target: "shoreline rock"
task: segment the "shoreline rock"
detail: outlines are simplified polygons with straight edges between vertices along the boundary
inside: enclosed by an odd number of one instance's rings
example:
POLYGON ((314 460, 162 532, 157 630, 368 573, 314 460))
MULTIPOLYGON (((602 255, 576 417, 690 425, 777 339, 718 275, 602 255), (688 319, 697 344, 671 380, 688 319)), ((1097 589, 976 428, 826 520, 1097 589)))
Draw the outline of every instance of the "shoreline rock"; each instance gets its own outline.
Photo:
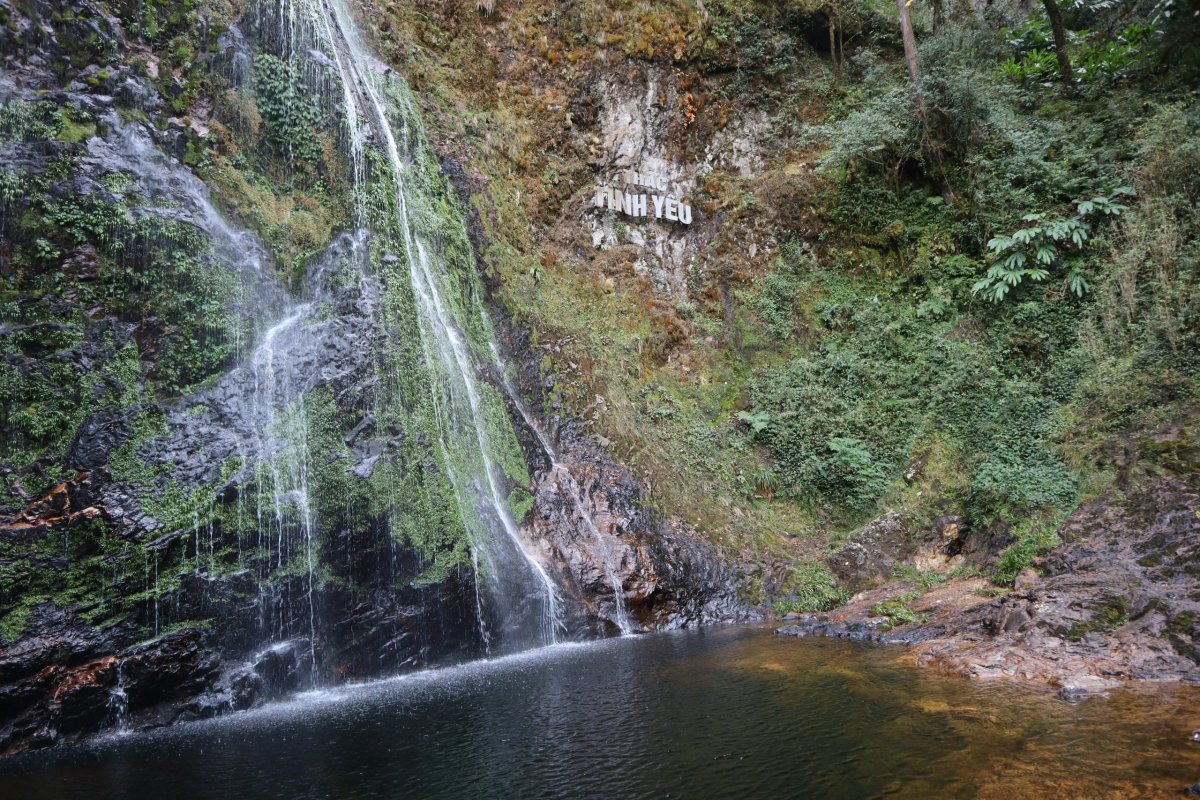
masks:
POLYGON ((1065 698, 1074 699, 1131 681, 1176 681, 1200 683, 1200 490, 1179 477, 1152 478, 1123 497, 1108 495, 1084 503, 1059 530, 1064 544, 1034 564, 1041 574, 1022 573, 1015 588, 998 597, 988 596, 998 590, 981 578, 953 581, 906 604, 917 621, 896 625, 878 611, 883 603, 901 601, 908 586, 895 584, 861 592, 843 607, 827 613, 801 615, 794 623, 777 629, 778 635, 835 637, 906 645, 905 660, 946 673, 983 679, 1002 678, 1033 681, 1058 687, 1065 698))

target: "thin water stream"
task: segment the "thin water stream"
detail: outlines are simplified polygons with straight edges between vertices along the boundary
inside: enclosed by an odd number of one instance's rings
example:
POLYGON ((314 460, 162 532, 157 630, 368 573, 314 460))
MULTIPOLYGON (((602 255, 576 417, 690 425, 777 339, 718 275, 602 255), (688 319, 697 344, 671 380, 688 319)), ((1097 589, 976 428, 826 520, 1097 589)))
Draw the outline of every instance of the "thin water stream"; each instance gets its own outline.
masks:
POLYGON ((548 436, 534 417, 506 372, 503 359, 496 344, 492 342, 493 367, 508 397, 521 416, 527 427, 533 433, 549 464, 549 468, 563 489, 568 500, 579 516, 579 521, 588 532, 594 560, 603 566, 606 577, 613 591, 613 622, 623 636, 634 633, 634 624, 628 613, 624 596, 625 592, 618 570, 620 556, 605 541, 596 525, 595 518, 583 499, 583 492, 570 469, 561 461, 557 450, 550 441, 548 436))
MULTIPOLYGON (((488 584, 493 615, 499 617, 507 651, 556 642, 563 625, 561 603, 557 587, 545 567, 523 542, 508 504, 495 454, 499 446, 491 440, 491 425, 485 414, 477 372, 478 358, 451 306, 444 287, 452 279, 436 248, 423 240, 411 210, 413 147, 426 147, 418 113, 400 80, 364 47, 348 7, 340 0, 296 0, 286 3, 289 35, 294 40, 304 16, 335 64, 358 196, 363 199, 370 191, 364 160, 364 143, 369 139, 384 153, 391 180, 399 235, 420 322, 421 343, 427 364, 437 369, 432 389, 438 422, 439 447, 448 476, 458 498, 465 528, 473 534, 472 555, 488 584)), ((495 642, 491 631, 482 631, 485 644, 495 642)))

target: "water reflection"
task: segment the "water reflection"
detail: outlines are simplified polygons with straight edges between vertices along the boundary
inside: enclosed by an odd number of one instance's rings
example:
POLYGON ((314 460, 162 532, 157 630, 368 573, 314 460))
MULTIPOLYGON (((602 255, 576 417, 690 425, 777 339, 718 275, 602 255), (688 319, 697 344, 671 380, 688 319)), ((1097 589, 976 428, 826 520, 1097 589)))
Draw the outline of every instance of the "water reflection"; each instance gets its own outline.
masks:
POLYGON ((1175 687, 1142 688, 1070 705, 1046 689, 948 678, 900 664, 894 650, 835 641, 776 638, 763 629, 732 628, 573 645, 347 689, 305 695, 286 705, 191 726, 16 759, 0 764, 0 798, 304 798, 773 797, 855 798, 874 797, 1162 797, 1200 779, 1200 746, 1188 742, 1189 731, 1200 726, 1200 689, 1175 687))

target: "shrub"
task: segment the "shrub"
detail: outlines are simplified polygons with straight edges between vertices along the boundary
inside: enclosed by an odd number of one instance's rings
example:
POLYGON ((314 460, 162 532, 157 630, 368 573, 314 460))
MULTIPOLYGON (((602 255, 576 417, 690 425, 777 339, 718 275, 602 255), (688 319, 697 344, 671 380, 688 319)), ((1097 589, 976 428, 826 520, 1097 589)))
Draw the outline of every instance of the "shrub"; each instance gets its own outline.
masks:
MULTIPOLYGON (((1080 85, 1089 90, 1096 91, 1143 74, 1153 63, 1154 45, 1157 35, 1153 26, 1144 22, 1139 22, 1120 29, 1112 37, 1098 31, 1087 34, 1068 32, 1075 77, 1080 85)), ((1048 20, 1044 15, 1033 15, 1018 27, 1005 29, 1002 33, 1012 55, 998 68, 1001 74, 1035 96, 1045 87, 1057 87, 1059 70, 1048 20)))
POLYGON ((805 613, 825 611, 840 605, 850 598, 845 589, 835 586, 836 579, 832 572, 823 564, 815 562, 809 562, 798 565, 785 585, 785 590, 792 596, 775 603, 774 609, 776 614, 781 615, 792 612, 801 612, 805 613))
POLYGON ((885 617, 887 621, 887 627, 891 628, 917 622, 918 618, 915 612, 907 604, 920 595, 914 594, 906 594, 901 596, 887 600, 872 606, 869 613, 873 616, 885 617))
POLYGON ((1131 187, 1122 186, 1107 195, 1076 201, 1074 216, 1052 216, 1037 212, 1026 214, 1022 219, 1025 225, 1011 234, 994 237, 986 244, 994 260, 985 277, 972 286, 972 292, 994 302, 1001 302, 1012 289, 1026 280, 1039 283, 1049 277, 1051 268, 1065 266, 1065 285, 1076 297, 1082 297, 1088 286, 1078 254, 1091 235, 1090 219, 1116 217, 1127 208, 1117 200, 1134 193, 1131 187))
POLYGON ((1030 566, 1035 556, 1049 551, 1061 544, 1061 540, 1053 527, 1045 525, 1036 520, 1025 523, 1017 533, 1017 541, 1005 549, 1000 555, 992 576, 995 583, 1003 585, 1011 585, 1022 571, 1030 566))
POLYGON ((255 87, 258 98, 258 110, 262 118, 266 139, 277 153, 293 165, 304 169, 315 170, 322 158, 322 147, 317 132, 325 119, 320 107, 313 101, 313 94, 305 87, 293 65, 269 54, 259 54, 255 59, 255 87))
POLYGON ((808 258, 802 254, 797 257, 777 259, 772 270, 746 297, 747 304, 764 327, 771 338, 782 341, 790 338, 795 330, 797 317, 796 307, 799 296, 799 284, 808 258))

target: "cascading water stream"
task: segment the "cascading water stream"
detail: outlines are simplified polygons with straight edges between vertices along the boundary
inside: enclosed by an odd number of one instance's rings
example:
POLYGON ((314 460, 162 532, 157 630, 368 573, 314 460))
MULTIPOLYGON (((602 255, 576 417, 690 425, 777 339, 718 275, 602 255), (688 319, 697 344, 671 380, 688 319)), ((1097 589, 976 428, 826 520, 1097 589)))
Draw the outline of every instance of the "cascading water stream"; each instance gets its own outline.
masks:
POLYGON ((559 459, 557 451, 520 396, 504 368, 504 362, 494 341, 490 344, 494 369, 507 395, 527 426, 534 434, 550 465, 550 470, 565 486, 567 495, 589 533, 594 547, 599 550, 598 560, 604 567, 606 577, 613 589, 614 603, 613 622, 623 636, 632 634, 634 629, 625 604, 623 584, 619 576, 618 565, 614 567, 615 556, 602 537, 591 512, 582 499, 582 491, 572 473, 559 459))
POLYGON ((114 685, 110 690, 108 705, 109 712, 112 718, 112 727, 119 731, 124 730, 128 716, 128 697, 125 686, 124 662, 117 660, 115 667, 116 677, 114 685))
MULTIPOLYGON (((216 207, 207 188, 197 177, 164 154, 145 125, 110 112, 105 119, 109 134, 88 139, 85 160, 96 172, 129 176, 129 196, 137 198, 137 212, 190 226, 204 233, 208 248, 200 257, 231 271, 239 310, 246 323, 233 330, 233 353, 244 357, 241 372, 249 376, 249 404, 233 410, 232 436, 238 439, 237 455, 241 465, 259 470, 255 510, 258 547, 259 625, 262 637, 279 638, 297 633, 292 614, 305 612, 313 681, 316 677, 316 608, 313 597, 317 573, 316 547, 313 537, 315 521, 309 495, 309 465, 302 403, 296 403, 305 387, 292 384, 287 353, 294 348, 296 332, 312 316, 313 303, 296 304, 267 268, 271 256, 256 235, 231 223, 216 207), (268 588, 273 571, 281 573, 293 552, 303 548, 305 610, 268 588), (258 344, 246 353, 247 343, 258 339, 258 344), (294 414, 285 413, 294 403, 294 414)), ((209 577, 218 566, 213 515, 205 514, 217 500, 209 497, 207 509, 199 502, 191 504, 193 575, 209 577)), ((153 552, 153 584, 147 562, 147 590, 153 593, 152 631, 156 637, 160 632, 159 551, 153 552)), ((238 492, 238 517, 245 508, 245 498, 238 492)), ((242 563, 242 539, 238 536, 238 562, 242 563)), ((220 399, 228 403, 235 393, 228 393, 220 399)))
MULTIPOLYGON (((504 383, 503 365, 482 303, 461 214, 445 207, 447 187, 424 138, 417 108, 401 79, 372 57, 359 39, 348 8, 337 0, 280 0, 255 33, 266 54, 274 50, 323 101, 338 102, 357 225, 310 263, 300 297, 294 298, 269 267, 272 257, 260 240, 219 213, 202 182, 166 158, 138 124, 112 125, 114 135, 89 142, 90 157, 137 176, 147 212, 200 228, 211 245, 205 257, 234 272, 245 308, 239 366, 168 413, 169 443, 157 458, 191 524, 186 581, 203 593, 231 574, 248 576, 242 637, 249 668, 296 659, 278 674, 281 685, 316 684, 356 656, 360 632, 346 609, 369 591, 384 611, 366 632, 380 635, 363 653, 403 653, 390 665, 416 663, 441 647, 436 626, 453 631, 441 653, 474 640, 486 654, 504 654, 556 643, 567 630, 564 603, 541 553, 525 542, 513 509, 529 508, 529 475, 502 396, 507 391, 546 451, 562 492, 570 497, 581 544, 613 587, 613 608, 603 610, 623 634, 632 631, 619 576, 620 559, 605 544, 579 486, 511 387, 481 377, 494 367, 504 383), (401 612, 419 606, 410 599, 436 583, 475 606, 450 605, 425 628, 406 623, 401 612), (354 485, 354 518, 335 492, 354 485), (360 560, 353 545, 368 530, 366 554, 360 560)), ((144 574, 156 636, 178 619, 179 604, 159 606, 159 595, 171 596, 181 576, 155 553, 144 574)))
MULTIPOLYGON (((263 480, 259 482, 260 496, 255 504, 260 546, 263 531, 276 538, 276 569, 282 570, 294 544, 289 540, 294 527, 289 517, 295 513, 304 549, 304 565, 306 570, 305 597, 308 615, 310 670, 315 681, 317 665, 316 640, 316 613, 313 596, 315 568, 313 533, 314 522, 308 490, 308 452, 303 402, 295 403, 293 414, 282 420, 278 409, 286 407, 289 397, 299 396, 290 383, 288 367, 276 363, 280 338, 294 331, 312 312, 312 303, 305 303, 288 310, 287 316, 266 331, 251 360, 250 368, 254 381, 253 406, 254 431, 253 454, 257 464, 269 473, 268 498, 262 497, 263 480), (286 458, 281 458, 268 431, 283 426, 282 434, 289 439, 290 448, 286 458), (265 520, 262 510, 268 503, 272 514, 265 520)), ((283 616, 281 613, 275 635, 282 637, 285 633, 283 616)), ((265 584, 265 574, 260 576, 259 587, 265 584)))
MULTIPOLYGON (((388 71, 364 49, 347 8, 337 1, 317 4, 313 9, 338 74, 356 179, 364 180, 361 146, 370 120, 390 172, 396 217, 420 324, 421 342, 427 364, 438 371, 434 395, 440 450, 450 483, 458 497, 467 530, 473 532, 472 559, 487 573, 493 601, 500 607, 511 636, 527 614, 519 610, 532 600, 540 605, 538 638, 525 644, 553 644, 563 626, 557 588, 543 565, 526 549, 502 492, 501 479, 475 373, 475 359, 440 285, 446 267, 422 240, 411 215, 406 172, 409 166, 391 124, 379 76, 388 71), (519 597, 533 588, 536 597, 519 597)), ((401 108, 406 126, 417 119, 415 108, 401 108)), ((370 188, 359 184, 360 198, 370 188)))

